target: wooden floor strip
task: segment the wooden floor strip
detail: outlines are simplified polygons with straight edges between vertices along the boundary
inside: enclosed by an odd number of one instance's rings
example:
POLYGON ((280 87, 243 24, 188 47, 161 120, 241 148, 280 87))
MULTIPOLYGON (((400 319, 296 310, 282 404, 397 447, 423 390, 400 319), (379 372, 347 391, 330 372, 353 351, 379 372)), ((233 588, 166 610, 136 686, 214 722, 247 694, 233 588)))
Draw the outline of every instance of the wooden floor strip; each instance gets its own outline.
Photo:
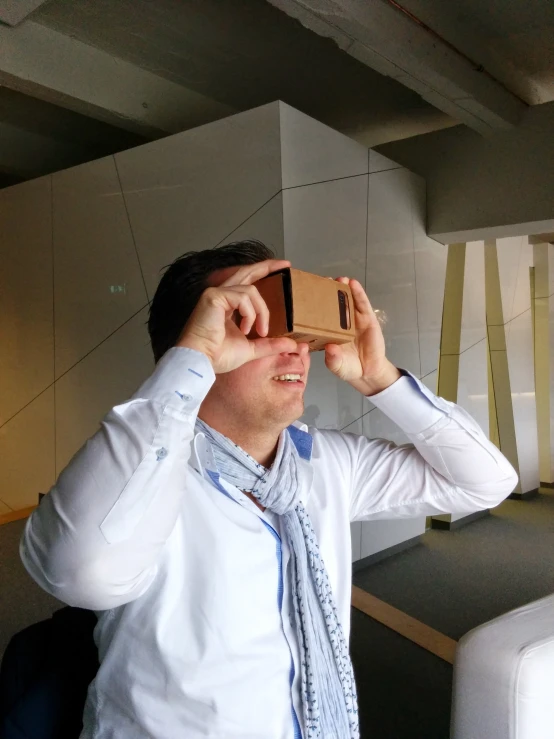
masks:
POLYGON ((25 518, 26 518, 35 510, 36 506, 32 506, 17 510, 4 514, 0 514, 0 525, 5 524, 25 518))
POLYGON ((352 606, 379 622, 451 664, 453 664, 457 642, 453 639, 441 633, 377 598, 356 586, 352 587, 352 606))

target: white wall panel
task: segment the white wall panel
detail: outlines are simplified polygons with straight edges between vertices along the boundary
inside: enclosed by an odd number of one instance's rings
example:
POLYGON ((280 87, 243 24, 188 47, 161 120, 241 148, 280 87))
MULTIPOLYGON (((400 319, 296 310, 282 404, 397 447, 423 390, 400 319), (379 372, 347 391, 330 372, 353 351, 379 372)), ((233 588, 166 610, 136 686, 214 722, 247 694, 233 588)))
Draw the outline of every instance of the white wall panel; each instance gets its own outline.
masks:
POLYGON ((522 253, 522 248, 523 240, 527 244, 527 237, 516 237, 512 238, 497 239, 498 263, 503 315, 504 322, 510 321, 516 314, 514 311, 514 303, 522 253))
POLYGON ((160 270, 186 251, 210 248, 223 240, 281 190, 281 150, 279 134, 279 103, 273 103, 263 107, 221 120, 117 154, 116 160, 149 295, 153 296, 161 275, 160 270))
POLYGON ((483 241, 467 243, 466 248, 465 270, 462 313, 462 320, 460 344, 460 351, 462 352, 486 337, 485 291, 484 246, 483 241))
POLYGON ((284 258, 283 198, 283 194, 279 193, 257 211, 235 230, 222 240, 221 244, 227 244, 231 242, 246 239, 255 239, 261 241, 273 250, 277 258, 284 258))
POLYGON ((105 158, 53 174, 53 219, 55 298, 55 351, 56 378, 62 374, 148 302, 127 216, 113 157, 105 158))
POLYGON ((421 377, 438 368, 441 334, 442 316, 448 248, 427 236, 425 226, 426 212, 425 181, 412 173, 411 180, 413 193, 412 214, 418 325, 421 377))
MULTIPOLYGON (((530 274, 530 269, 533 265, 533 247, 528 242, 527 237, 522 237, 519 267, 515 293, 513 302, 512 317, 516 317, 531 307, 530 274)), ((502 239, 500 243, 502 246, 502 239)))
POLYGON ((416 285, 414 259, 414 239, 412 217, 414 194, 411 173, 404 169, 396 169, 369 175, 368 195, 368 228, 366 289, 374 308, 380 311, 385 321, 383 328, 389 360, 419 376, 420 369, 416 285))
MULTIPOLYGON (((283 195, 285 258, 290 259, 294 267, 329 277, 348 276, 364 282, 365 272, 367 202, 367 175, 286 190, 283 195)), ((325 367, 323 352, 312 353, 312 364, 306 395, 306 412, 302 419, 321 428, 343 428, 359 418, 363 411, 363 397, 349 385, 335 378, 325 367)))
POLYGON ((373 173, 393 169, 397 169, 403 166, 385 156, 370 148, 369 153, 369 172, 373 173))
POLYGON ((324 352, 312 353, 312 358, 309 381, 305 394, 305 412, 302 417, 302 421, 323 429, 340 429, 348 425, 361 416, 362 410, 362 401, 361 396, 347 384, 336 379, 327 369, 324 363, 324 352))
MULTIPOLYGON (((468 412, 478 422, 488 439, 489 437, 488 381, 487 368, 487 339, 482 339, 476 344, 472 345, 461 353, 459 363, 458 390, 458 404, 468 412)), ((468 515, 453 512, 449 519, 453 523, 466 517, 468 515)), ((477 286, 475 283, 468 292, 472 295, 477 294, 477 286)), ((475 319, 479 316, 474 312, 471 317, 475 319)), ((464 287, 464 302, 466 298, 466 292, 464 287)), ((474 323, 472 330, 477 331, 474 323)))
POLYGON ((45 177, 0 191, 0 314, 1 318, 0 373, 0 426, 47 387, 54 379, 52 251, 51 198, 51 177, 45 177))
POLYGON ((48 492, 55 480, 54 459, 54 388, 50 387, 36 398, 0 429, 0 500, 14 510, 38 504, 38 492, 48 492))
POLYGON ((527 237, 519 237, 515 238, 505 238, 497 240, 497 246, 503 313, 503 318, 506 323, 530 308, 530 290, 529 269, 533 264, 533 247, 529 245, 527 237))
POLYGON ((425 533, 425 517, 420 518, 371 521, 362 521, 361 558, 367 557, 377 553, 385 549, 392 547, 419 536, 425 533))
POLYGON ((346 136, 291 107, 284 103, 280 103, 282 187, 287 188, 368 173, 368 149, 346 136))
POLYGON ((148 315, 147 309, 143 309, 61 378, 56 383, 56 473, 58 474, 88 438, 96 432, 103 417, 114 405, 124 403, 151 373, 154 365, 145 323, 148 315))
POLYGON ((325 429, 341 429, 351 424, 362 415, 364 398, 348 384, 336 378, 326 367, 324 361, 324 352, 313 352, 311 356, 311 366, 308 384, 305 393, 305 411, 301 419, 304 423, 325 429))
POLYGON ((538 441, 535 391, 532 325, 531 310, 526 311, 512 320, 507 326, 507 351, 510 382, 521 485, 523 493, 539 487, 538 441))
POLYGON ((283 191, 285 258, 291 259, 294 267, 329 277, 347 276, 365 283, 366 250, 367 192, 368 176, 360 176, 283 191))
MULTIPOLYGON (((440 339, 440 323, 437 337, 433 307, 438 302, 428 278, 421 270, 434 266, 432 252, 434 248, 424 236, 424 193, 421 180, 405 169, 397 168, 384 170, 369 176, 368 201, 368 227, 366 288, 373 306, 381 312, 388 358, 394 363, 420 376, 422 366, 420 355, 420 335, 425 353, 423 365, 430 370, 435 370, 438 362, 438 343, 440 339), (422 295, 421 334, 418 325, 418 289, 422 295), (416 265, 422 278, 419 286, 416 279, 416 265)), ((367 521, 362 522, 361 558, 366 557, 420 535, 425 532, 425 517, 406 520, 367 521)), ((363 433, 369 438, 386 438, 399 445, 408 442, 406 435, 377 408, 363 417, 363 433)))
POLYGON ((423 376, 421 380, 433 393, 437 394, 438 376, 438 370, 435 371, 423 376))
MULTIPOLYGON (((363 521, 362 526, 361 557, 363 558, 418 536, 425 532, 425 517, 395 520, 391 513, 391 520, 363 521)), ((369 438, 381 438, 389 440, 398 445, 410 443, 408 437, 385 415, 379 409, 375 408, 363 417, 363 431, 365 436, 369 438)))
POLYGON ((536 413, 533 335, 529 270, 533 263, 533 247, 529 245, 527 237, 497 239, 497 250, 510 382, 521 486, 523 492, 535 489, 539 483, 537 421, 536 413))
POLYGON ((478 422, 488 439, 489 437, 488 383, 487 366, 487 343, 484 339, 460 354, 458 386, 458 404, 468 412, 478 422))
MULTIPOLYGON (((361 557, 362 526, 362 522, 358 521, 350 524, 351 534, 352 558, 352 562, 358 561, 361 557)), ((362 419, 358 419, 358 420, 349 425, 341 430, 346 433, 350 433, 358 435, 362 435, 363 431, 363 423, 362 419)))
POLYGON ((404 432, 379 409, 374 407, 370 413, 366 413, 363 417, 363 432, 365 436, 371 439, 386 439, 391 441, 398 445, 410 443, 410 441, 404 432))

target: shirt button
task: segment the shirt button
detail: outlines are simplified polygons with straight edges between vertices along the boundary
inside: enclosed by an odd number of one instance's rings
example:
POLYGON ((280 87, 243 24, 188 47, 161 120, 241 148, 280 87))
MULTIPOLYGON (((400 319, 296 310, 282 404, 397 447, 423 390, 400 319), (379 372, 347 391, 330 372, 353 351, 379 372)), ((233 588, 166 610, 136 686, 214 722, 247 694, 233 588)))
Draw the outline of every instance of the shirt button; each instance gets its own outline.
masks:
POLYGON ((157 450, 156 451, 157 462, 167 457, 168 453, 167 449, 163 447, 157 450))
POLYGON ((182 401, 188 402, 192 400, 192 396, 188 394, 183 394, 182 399, 184 400, 182 401))

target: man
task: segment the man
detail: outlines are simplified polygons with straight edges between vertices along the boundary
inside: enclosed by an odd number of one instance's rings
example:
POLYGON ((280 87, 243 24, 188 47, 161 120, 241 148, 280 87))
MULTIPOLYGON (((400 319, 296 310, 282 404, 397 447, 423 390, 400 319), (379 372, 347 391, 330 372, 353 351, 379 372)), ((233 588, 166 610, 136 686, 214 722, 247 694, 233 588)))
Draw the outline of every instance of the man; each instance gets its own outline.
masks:
POLYGON ((360 283, 340 277, 353 291, 357 335, 353 344, 325 347, 327 369, 367 397, 402 428, 414 444, 398 448, 386 441, 304 427, 299 423, 310 362, 308 347, 287 338, 267 338, 268 310, 253 282, 287 265, 258 242, 241 242, 217 249, 184 255, 170 266, 162 278, 150 310, 149 329, 157 367, 132 399, 110 410, 97 433, 82 447, 28 521, 20 550, 27 569, 42 587, 65 602, 99 612, 96 633, 101 665, 88 694, 82 739, 240 739, 347 738, 359 736, 355 687, 348 651, 351 568, 350 521, 474 511, 495 506, 511 492, 517 479, 512 467, 462 409, 433 395, 414 378, 387 361, 382 331, 360 283), (261 338, 251 341, 245 337, 254 325, 261 338))

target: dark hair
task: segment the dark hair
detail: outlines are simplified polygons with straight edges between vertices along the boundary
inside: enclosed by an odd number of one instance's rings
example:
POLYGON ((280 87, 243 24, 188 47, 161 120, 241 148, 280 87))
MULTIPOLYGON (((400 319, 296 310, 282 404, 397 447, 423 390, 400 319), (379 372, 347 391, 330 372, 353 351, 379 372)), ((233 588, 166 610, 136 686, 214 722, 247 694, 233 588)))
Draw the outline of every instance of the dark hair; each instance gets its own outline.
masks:
POLYGON ((168 349, 175 345, 185 324, 189 318, 207 285, 208 278, 215 271, 226 267, 247 265, 275 258, 273 251, 258 240, 244 240, 201 251, 190 251, 177 258, 173 263, 167 266, 158 286, 149 310, 148 329, 155 361, 158 362, 168 349))

